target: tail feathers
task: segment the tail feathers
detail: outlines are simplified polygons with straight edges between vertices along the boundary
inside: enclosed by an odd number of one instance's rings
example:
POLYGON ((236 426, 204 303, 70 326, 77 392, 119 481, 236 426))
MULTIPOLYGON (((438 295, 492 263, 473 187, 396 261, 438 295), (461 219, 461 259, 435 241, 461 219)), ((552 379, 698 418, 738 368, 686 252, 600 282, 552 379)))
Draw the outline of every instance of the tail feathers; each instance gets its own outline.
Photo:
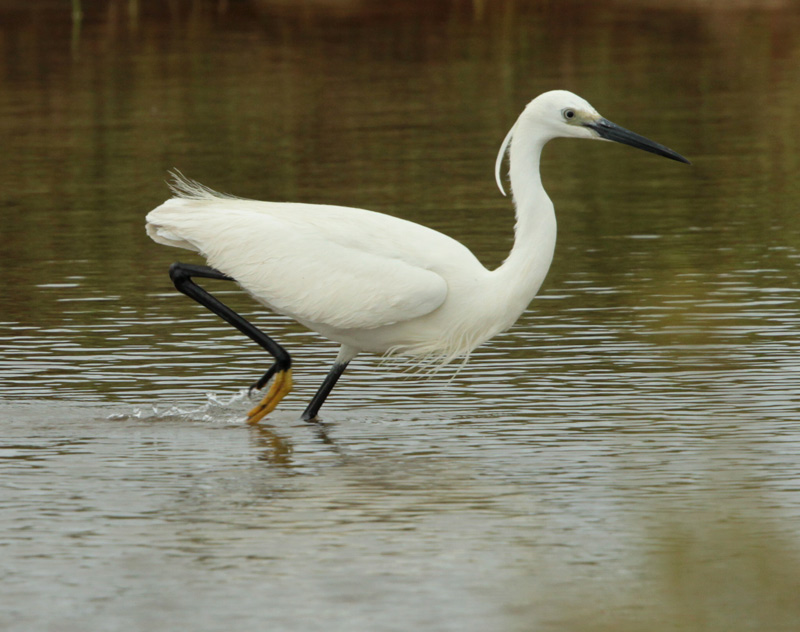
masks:
POLYGON ((197 214, 205 208, 211 208, 220 201, 242 200, 234 196, 221 193, 185 176, 179 170, 172 170, 169 186, 174 196, 149 213, 146 218, 146 232, 156 242, 164 245, 191 250, 201 252, 193 236, 195 231, 190 230, 197 221, 197 214))
POLYGON ((184 176, 179 170, 175 169, 169 172, 172 180, 167 183, 175 198, 201 201, 205 200, 234 199, 244 199, 239 197, 223 193, 218 192, 196 181, 184 176))
POLYGON ((198 251, 197 247, 190 242, 180 237, 165 227, 152 223, 147 223, 146 228, 147 235, 156 242, 164 245, 198 251))

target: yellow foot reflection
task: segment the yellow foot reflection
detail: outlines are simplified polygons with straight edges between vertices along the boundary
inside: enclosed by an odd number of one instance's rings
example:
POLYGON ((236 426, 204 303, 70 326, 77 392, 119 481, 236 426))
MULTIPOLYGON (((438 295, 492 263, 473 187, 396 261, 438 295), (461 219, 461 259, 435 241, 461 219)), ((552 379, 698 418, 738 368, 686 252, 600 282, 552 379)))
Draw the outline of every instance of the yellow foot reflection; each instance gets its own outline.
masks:
POLYGON ((291 369, 277 371, 275 375, 273 381, 269 390, 261 402, 248 413, 247 422, 253 424, 258 423, 264 416, 273 411, 283 398, 291 391, 292 385, 291 369))

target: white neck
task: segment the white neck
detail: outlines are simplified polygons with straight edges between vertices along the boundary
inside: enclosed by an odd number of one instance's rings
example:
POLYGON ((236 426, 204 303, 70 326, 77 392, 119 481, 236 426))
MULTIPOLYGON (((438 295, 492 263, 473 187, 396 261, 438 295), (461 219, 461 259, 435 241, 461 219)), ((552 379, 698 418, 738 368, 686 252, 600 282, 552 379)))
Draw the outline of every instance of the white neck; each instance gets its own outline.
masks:
POLYGON ((503 289, 505 302, 509 310, 518 311, 515 318, 526 308, 541 286, 551 264, 556 240, 556 221, 553 205, 542 186, 539 167, 542 149, 550 137, 529 128, 527 120, 520 119, 516 127, 510 148, 510 180, 516 211, 515 238, 513 248, 504 263, 494 271, 497 287, 503 289))

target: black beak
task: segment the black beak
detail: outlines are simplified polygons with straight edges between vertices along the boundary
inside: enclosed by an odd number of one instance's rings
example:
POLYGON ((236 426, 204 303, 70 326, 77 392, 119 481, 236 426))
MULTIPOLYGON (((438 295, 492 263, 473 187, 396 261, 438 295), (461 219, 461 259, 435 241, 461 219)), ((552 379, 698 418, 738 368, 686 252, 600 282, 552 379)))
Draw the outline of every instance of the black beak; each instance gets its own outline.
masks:
POLYGON ((676 152, 664 146, 619 126, 604 118, 600 118, 595 121, 588 123, 584 123, 585 126, 595 131, 601 138, 624 144, 675 160, 683 163, 690 164, 690 161, 676 152))

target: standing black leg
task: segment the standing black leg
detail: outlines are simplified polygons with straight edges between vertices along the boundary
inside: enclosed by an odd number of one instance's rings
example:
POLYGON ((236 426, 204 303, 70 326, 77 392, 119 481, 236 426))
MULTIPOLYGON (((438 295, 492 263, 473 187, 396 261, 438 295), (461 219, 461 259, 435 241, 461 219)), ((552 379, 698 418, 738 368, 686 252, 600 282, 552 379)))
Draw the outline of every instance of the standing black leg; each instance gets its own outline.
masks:
POLYGON ((336 383, 347 367, 348 362, 336 362, 328 374, 302 415, 304 421, 310 422, 315 420, 318 412, 324 402, 336 383))
POLYGON ((283 347, 194 282, 191 277, 196 277, 225 280, 235 280, 211 267, 179 263, 174 263, 170 268, 170 277, 178 290, 201 304, 233 326, 258 344, 275 358, 275 362, 265 374, 250 388, 262 388, 274 374, 275 379, 269 391, 260 404, 248 413, 248 423, 255 423, 272 411, 291 389, 291 357, 283 347))

